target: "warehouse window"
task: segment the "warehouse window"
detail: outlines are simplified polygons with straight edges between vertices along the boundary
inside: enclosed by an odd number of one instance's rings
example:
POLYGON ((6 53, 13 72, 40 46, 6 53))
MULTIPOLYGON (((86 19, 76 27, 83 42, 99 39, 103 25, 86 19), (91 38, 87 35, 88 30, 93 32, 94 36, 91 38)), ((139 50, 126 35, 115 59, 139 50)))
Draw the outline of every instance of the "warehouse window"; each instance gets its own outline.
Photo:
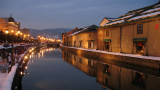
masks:
POLYGON ((106 36, 109 37, 109 30, 106 30, 106 36))
POLYGON ((137 34, 143 34, 143 24, 137 24, 137 34))

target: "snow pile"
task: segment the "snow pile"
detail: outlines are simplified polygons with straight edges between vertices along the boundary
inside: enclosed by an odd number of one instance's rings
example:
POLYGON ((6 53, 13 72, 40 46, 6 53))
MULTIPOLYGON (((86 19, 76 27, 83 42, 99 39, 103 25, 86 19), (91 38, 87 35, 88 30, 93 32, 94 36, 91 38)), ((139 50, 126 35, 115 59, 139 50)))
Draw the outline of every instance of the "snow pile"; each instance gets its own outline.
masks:
POLYGON ((5 80, 7 75, 9 74, 7 73, 1 73, 0 71, 0 90, 2 90, 2 86, 4 81, 5 80))
MULTIPOLYGON (((7 78, 3 81, 1 82, 5 82, 2 84, 2 88, 1 86, 0 90, 11 90, 12 84, 16 71, 18 67, 18 63, 17 63, 13 66, 12 67, 12 68, 8 75, 4 76, 7 78)), ((19 59, 19 63, 21 61, 24 56, 28 51, 29 49, 23 54, 22 53, 19 59)), ((1 78, 1 77, 0 76, 0 78, 1 78)))
POLYGON ((2 90, 11 90, 11 88, 14 76, 16 72, 16 70, 18 66, 18 64, 16 64, 12 67, 11 71, 7 76, 4 83, 2 85, 2 90))

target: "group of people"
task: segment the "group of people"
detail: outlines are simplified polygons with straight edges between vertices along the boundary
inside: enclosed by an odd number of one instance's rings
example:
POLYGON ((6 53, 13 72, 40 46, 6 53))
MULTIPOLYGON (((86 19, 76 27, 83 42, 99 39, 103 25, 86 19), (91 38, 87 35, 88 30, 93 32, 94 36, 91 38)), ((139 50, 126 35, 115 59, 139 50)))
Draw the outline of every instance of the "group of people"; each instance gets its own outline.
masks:
POLYGON ((13 49, 13 45, 12 48, 8 49, 3 49, 5 48, 1 49, 0 53, 1 55, 1 61, 2 65, 1 63, 2 67, 2 72, 3 70, 6 71, 4 70, 7 65, 8 67, 8 71, 10 71, 10 70, 15 63, 19 62, 19 56, 24 53, 25 50, 26 52, 27 48, 26 46, 21 46, 14 48, 13 49))
POLYGON ((14 53, 12 52, 6 52, 5 49, 2 49, 1 54, 1 56, 3 67, 5 63, 8 62, 10 66, 11 65, 14 65, 15 57, 14 58, 14 53))
POLYGON ((14 55, 14 50, 12 50, 8 52, 3 48, 1 51, 1 55, 2 67, 2 71, 0 72, 4 73, 2 72, 6 72, 6 68, 5 68, 7 64, 8 68, 8 73, 12 67, 15 63, 16 59, 17 61, 15 54, 14 55))

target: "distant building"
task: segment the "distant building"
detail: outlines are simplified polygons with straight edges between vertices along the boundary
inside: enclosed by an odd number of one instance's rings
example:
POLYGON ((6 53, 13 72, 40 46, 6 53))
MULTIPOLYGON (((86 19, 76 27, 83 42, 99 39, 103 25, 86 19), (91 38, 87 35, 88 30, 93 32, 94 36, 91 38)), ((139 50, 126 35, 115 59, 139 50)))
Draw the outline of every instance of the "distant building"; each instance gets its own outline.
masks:
POLYGON ((102 26, 106 26, 104 25, 112 20, 115 20, 117 18, 109 18, 105 17, 101 22, 99 25, 102 26))
POLYGON ((7 30, 10 32, 8 33, 14 33, 15 34, 19 29, 20 31, 20 23, 15 21, 13 17, 11 15, 8 19, 8 17, 2 18, 0 18, 0 28, 3 32, 7 30))
POLYGON ((116 19, 110 21, 106 23, 103 23, 103 21, 100 25, 102 26, 99 28, 98 29, 98 49, 100 50, 104 50, 114 52, 119 52, 133 54, 149 55, 154 56, 160 56, 160 38, 160 2, 156 3, 156 4, 142 8, 135 10, 130 11, 116 19))
POLYGON ((94 25, 89 26, 84 28, 77 29, 79 28, 77 28, 65 34, 62 35, 65 37, 64 40, 64 45, 67 46, 79 47, 83 48, 96 49, 97 49, 97 30, 98 26, 94 25))
POLYGON ((29 35, 30 34, 30 30, 26 28, 21 29, 19 30, 24 34, 29 35))

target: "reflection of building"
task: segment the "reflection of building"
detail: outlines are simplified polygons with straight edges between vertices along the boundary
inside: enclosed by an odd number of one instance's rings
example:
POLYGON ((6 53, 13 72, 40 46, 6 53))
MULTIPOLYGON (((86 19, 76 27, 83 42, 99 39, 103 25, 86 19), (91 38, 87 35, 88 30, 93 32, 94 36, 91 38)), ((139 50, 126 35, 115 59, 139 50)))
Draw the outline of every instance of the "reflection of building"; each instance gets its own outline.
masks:
POLYGON ((62 35, 63 37, 62 36, 63 40, 63 44, 66 46, 71 46, 84 48, 97 49, 97 28, 96 30, 97 26, 96 25, 92 25, 90 26, 89 26, 85 28, 81 28, 79 29, 77 28, 67 33, 65 33, 62 35))
POLYGON ((156 3, 156 4, 142 8, 135 10, 130 11, 116 19, 109 20, 105 19, 101 22, 100 26, 102 27, 98 28, 98 49, 100 50, 104 50, 114 52, 120 52, 132 54, 138 54, 156 56, 160 56, 160 52, 159 54, 160 48, 160 41, 159 37, 160 33, 160 27, 159 29, 160 23, 160 16, 159 18, 160 10, 160 2, 156 3))
POLYGON ((160 82, 160 78, 156 76, 147 74, 133 70, 128 69, 113 65, 99 62, 100 61, 94 60, 89 60, 85 58, 77 56, 74 55, 66 52, 62 52, 63 60, 74 66, 80 70, 88 75, 93 76, 95 76, 97 80, 96 81, 102 85, 102 87, 111 89, 112 90, 158 90, 160 88, 159 84, 160 82))
POLYGON ((97 62, 98 61, 89 60, 85 58, 76 56, 72 54, 64 52, 62 53, 64 61, 68 62, 68 63, 73 65, 75 67, 79 69, 85 73, 92 76, 96 76, 96 68, 97 64, 96 66, 97 62))

